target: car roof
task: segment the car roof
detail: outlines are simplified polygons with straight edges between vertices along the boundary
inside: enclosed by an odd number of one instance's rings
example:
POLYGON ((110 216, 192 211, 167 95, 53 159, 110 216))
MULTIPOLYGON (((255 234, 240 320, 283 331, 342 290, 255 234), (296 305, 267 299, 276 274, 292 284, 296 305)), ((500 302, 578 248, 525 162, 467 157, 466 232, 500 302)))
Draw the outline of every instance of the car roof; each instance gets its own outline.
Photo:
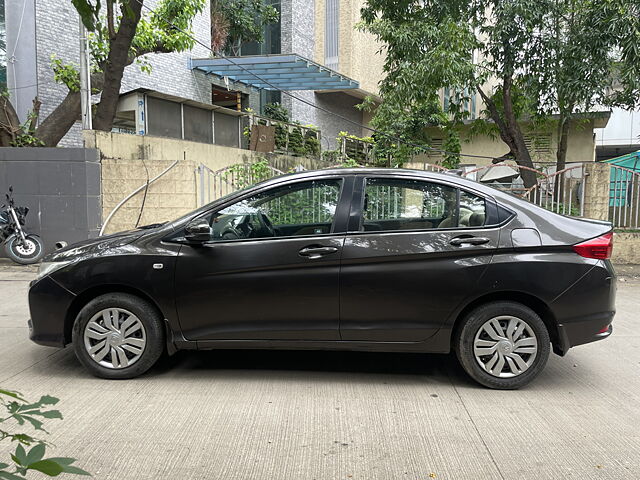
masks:
POLYGON ((453 172, 444 173, 413 169, 393 168, 365 168, 361 167, 351 168, 341 168, 331 168, 315 170, 307 170, 300 172, 285 174, 266 180, 257 185, 263 186, 274 185, 281 182, 296 179, 300 179, 311 178, 319 176, 347 176, 351 175, 362 176, 379 176, 418 177, 467 187, 493 197, 499 191, 483 184, 460 176, 453 172))

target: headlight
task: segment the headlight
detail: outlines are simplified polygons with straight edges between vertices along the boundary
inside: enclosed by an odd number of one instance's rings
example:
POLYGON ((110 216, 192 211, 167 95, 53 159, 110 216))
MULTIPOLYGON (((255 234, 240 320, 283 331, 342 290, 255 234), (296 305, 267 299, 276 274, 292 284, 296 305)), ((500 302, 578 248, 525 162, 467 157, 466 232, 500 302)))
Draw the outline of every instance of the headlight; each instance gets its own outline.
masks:
POLYGON ((67 261, 47 262, 42 262, 40 265, 38 274, 37 278, 38 280, 44 277, 44 276, 49 275, 62 268, 74 262, 71 260, 65 260, 67 261))

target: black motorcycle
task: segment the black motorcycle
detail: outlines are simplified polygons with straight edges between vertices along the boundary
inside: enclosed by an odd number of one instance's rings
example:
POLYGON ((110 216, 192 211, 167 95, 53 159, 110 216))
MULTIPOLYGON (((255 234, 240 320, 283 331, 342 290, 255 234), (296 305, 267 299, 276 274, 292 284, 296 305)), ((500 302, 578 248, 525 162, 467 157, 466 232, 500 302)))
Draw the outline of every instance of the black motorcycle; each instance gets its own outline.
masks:
POLYGON ((9 193, 6 194, 7 204, 2 206, 2 210, 0 210, 0 241, 4 242, 5 251, 8 257, 19 264, 32 264, 37 262, 44 256, 44 249, 42 241, 39 236, 26 233, 23 228, 26 216, 29 210, 27 207, 15 207, 13 197, 13 188, 9 186, 9 193))

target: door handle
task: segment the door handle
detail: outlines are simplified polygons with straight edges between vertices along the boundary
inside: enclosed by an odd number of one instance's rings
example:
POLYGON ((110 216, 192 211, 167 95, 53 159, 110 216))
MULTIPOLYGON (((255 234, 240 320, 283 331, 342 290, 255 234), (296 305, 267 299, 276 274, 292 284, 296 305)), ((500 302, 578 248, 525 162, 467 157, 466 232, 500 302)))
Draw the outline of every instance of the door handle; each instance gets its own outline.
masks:
POLYGON ((338 248, 334 247, 320 246, 314 247, 306 247, 300 250, 299 255, 307 257, 311 259, 316 259, 326 255, 334 253, 338 251, 338 248))
POLYGON ((450 240, 450 245, 456 246, 471 245, 481 245, 490 242, 490 239, 485 237, 457 237, 450 240))

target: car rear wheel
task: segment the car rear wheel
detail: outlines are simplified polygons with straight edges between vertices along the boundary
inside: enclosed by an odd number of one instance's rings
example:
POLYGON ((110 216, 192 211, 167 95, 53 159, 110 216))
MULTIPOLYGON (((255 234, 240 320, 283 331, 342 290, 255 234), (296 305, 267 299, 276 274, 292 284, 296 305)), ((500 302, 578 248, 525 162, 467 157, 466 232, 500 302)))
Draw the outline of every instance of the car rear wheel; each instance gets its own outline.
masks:
POLYGON ((528 384, 542 371, 548 359, 550 351, 550 340, 548 331, 542 319, 531 309, 519 303, 505 301, 488 303, 477 308, 467 315, 455 339, 455 349, 459 360, 465 370, 474 380, 487 387, 497 389, 516 389, 528 384))
POLYGON ((111 379, 126 379, 141 375, 154 365, 164 350, 164 331, 161 317, 152 305, 136 296, 122 293, 110 293, 98 297, 89 302, 78 314, 73 329, 73 343, 75 354, 82 364, 93 374, 99 377, 111 379))

